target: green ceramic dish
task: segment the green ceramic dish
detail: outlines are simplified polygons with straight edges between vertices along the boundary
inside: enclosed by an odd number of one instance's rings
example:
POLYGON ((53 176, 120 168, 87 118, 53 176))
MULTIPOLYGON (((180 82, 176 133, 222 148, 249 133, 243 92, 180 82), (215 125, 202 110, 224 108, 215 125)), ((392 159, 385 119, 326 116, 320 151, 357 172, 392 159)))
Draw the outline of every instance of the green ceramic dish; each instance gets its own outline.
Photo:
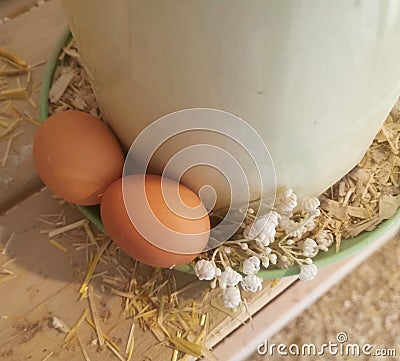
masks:
MULTIPOLYGON (((340 252, 335 253, 335 247, 331 247, 328 252, 320 252, 314 259, 314 263, 320 268, 334 263, 344 259, 360 251, 397 225, 400 221, 400 209, 392 218, 381 223, 374 231, 368 232, 364 232, 355 238, 342 240, 340 252)), ((40 100, 40 117, 43 122, 48 116, 48 95, 53 79, 54 74, 56 69, 59 64, 59 56, 64 46, 69 42, 72 37, 69 29, 65 29, 58 41, 49 60, 48 61, 42 84, 40 100)), ((259 271, 258 275, 264 279, 272 279, 295 275, 299 273, 299 266, 283 269, 271 269, 259 271)), ((102 231, 105 232, 100 216, 99 207, 95 206, 88 207, 84 206, 78 206, 81 212, 94 224, 102 231)), ((175 268, 188 273, 193 273, 193 267, 189 264, 181 266, 175 268)))

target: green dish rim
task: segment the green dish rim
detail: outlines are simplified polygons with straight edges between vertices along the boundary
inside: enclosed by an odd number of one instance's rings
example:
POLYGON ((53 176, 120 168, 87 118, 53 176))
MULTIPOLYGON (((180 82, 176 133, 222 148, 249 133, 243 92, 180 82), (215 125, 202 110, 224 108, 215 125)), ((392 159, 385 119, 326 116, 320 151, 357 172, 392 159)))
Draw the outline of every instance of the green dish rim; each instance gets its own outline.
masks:
MULTIPOLYGON (((359 252, 394 227, 400 222, 400 209, 392 218, 384 221, 374 230, 369 232, 364 232, 358 236, 350 239, 341 240, 341 248, 339 252, 335 253, 335 247, 331 247, 327 252, 320 252, 314 259, 314 264, 319 268, 327 266, 340 261, 359 252)), ((59 64, 59 57, 65 45, 72 39, 72 35, 68 27, 62 33, 58 40, 48 61, 42 83, 40 98, 40 119, 43 123, 48 117, 48 96, 55 72, 59 64)), ((257 275, 264 279, 275 279, 299 274, 300 270, 298 266, 294 266, 286 269, 273 269, 261 270, 257 275)), ((77 205, 78 209, 96 226, 103 232, 106 232, 100 218, 99 206, 81 206, 77 205)), ((173 268, 183 272, 190 273, 194 273, 193 265, 190 263, 173 268)))

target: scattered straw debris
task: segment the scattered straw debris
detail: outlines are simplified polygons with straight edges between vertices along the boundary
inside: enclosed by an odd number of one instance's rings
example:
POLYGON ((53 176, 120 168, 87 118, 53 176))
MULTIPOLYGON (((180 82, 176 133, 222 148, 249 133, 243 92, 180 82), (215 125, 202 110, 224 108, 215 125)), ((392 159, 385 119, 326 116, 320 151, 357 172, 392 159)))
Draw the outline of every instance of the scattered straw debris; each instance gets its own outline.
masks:
POLYGON ((198 358, 202 357, 203 353, 203 349, 201 345, 199 344, 194 343, 180 337, 171 337, 167 340, 169 341, 173 344, 176 349, 186 354, 194 356, 198 358))
MULTIPOLYGON (((104 343, 107 342, 111 344, 115 349, 119 351, 119 347, 118 346, 108 335, 103 332, 102 331, 102 336, 104 340, 104 343)), ((90 318, 86 317, 86 322, 97 332, 96 327, 94 323, 90 318)), ((94 344, 96 345, 99 343, 98 338, 94 340, 94 344)))
MULTIPOLYGON (((171 360, 172 361, 176 361, 178 360, 179 350, 176 348, 175 348, 172 355, 171 360)), ((180 337, 182 336, 181 332, 177 331, 177 335, 175 336, 180 337)))
POLYGON ((391 218, 400 206, 400 180, 399 176, 400 172, 399 144, 400 132, 400 103, 398 102, 395 106, 383 125, 382 129, 376 137, 360 163, 351 171, 321 196, 321 207, 324 212, 323 216, 326 226, 336 237, 338 251, 342 239, 355 237, 364 231, 370 231, 376 228, 383 220, 391 218))
POLYGON ((42 361, 46 361, 50 359, 54 354, 53 350, 52 352, 51 350, 50 353, 45 356, 42 360, 42 361))
POLYGON ((24 74, 28 72, 28 69, 27 69, 21 68, 23 69, 14 69, 0 70, 0 77, 6 77, 19 75, 24 74))
MULTIPOLYGON (((26 110, 22 112, 19 110, 13 105, 11 105, 10 108, 19 119, 22 119, 34 125, 39 127, 41 125, 40 122, 39 122, 30 116, 26 110)), ((28 101, 34 108, 36 105, 31 98, 28 98, 28 101)))
POLYGON ((10 137, 7 143, 5 152, 3 157, 2 164, 2 168, 5 168, 6 166, 7 161, 8 157, 12 142, 15 136, 11 136, 13 137, 10 137))
POLYGON ((104 347, 104 343, 105 343, 102 330, 101 329, 100 322, 96 306, 95 304, 93 287, 89 286, 89 290, 88 295, 89 303, 96 331, 100 348, 104 347))
POLYGON ((129 334, 127 344, 125 354, 126 352, 126 361, 130 361, 132 358, 134 347, 134 334, 135 324, 133 320, 132 325, 129 334))
POLYGON ((65 70, 65 72, 61 74, 59 78, 54 82, 52 86, 49 94, 49 98, 52 103, 58 102, 66 90, 73 78, 75 76, 74 71, 71 71, 65 70))
POLYGON ((20 69, 28 70, 29 69, 29 65, 26 61, 11 53, 4 49, 0 48, 0 57, 2 58, 11 64, 20 69))
POLYGON ((52 238, 63 233, 73 230, 84 225, 88 223, 88 221, 87 219, 83 219, 81 220, 80 220, 65 226, 49 232, 48 235, 51 239, 52 238))
POLYGON ((105 342, 106 345, 117 358, 122 361, 126 361, 125 359, 113 345, 108 341, 105 342))
POLYGON ((56 69, 55 80, 50 90, 49 96, 50 100, 50 106, 49 110, 50 114, 63 110, 74 109, 84 110, 94 116, 101 118, 101 113, 98 107, 97 102, 86 73, 80 63, 80 57, 78 53, 74 42, 72 41, 64 48, 64 52, 61 54, 60 59, 61 65, 56 69))
POLYGON ((20 124, 22 119, 20 118, 18 118, 8 125, 6 129, 0 134, 0 138, 7 136, 15 130, 20 124))
POLYGON ((26 88, 19 87, 17 88, 0 91, 0 101, 5 100, 26 100, 29 98, 29 94, 26 88))
POLYGON ((15 232, 13 232, 9 237, 5 244, 1 253, 2 255, 6 255, 9 248, 11 244, 14 239, 15 235, 15 232))
POLYGON ((6 269, 2 269, 1 271, 0 269, 0 284, 10 280, 16 277, 16 275, 11 271, 6 269))
POLYGON ((0 164, 2 168, 6 168, 8 157, 13 147, 16 147, 16 143, 13 143, 14 139, 23 132, 18 129, 24 120, 36 126, 41 125, 38 121, 28 114, 28 109, 36 109, 37 105, 32 98, 33 81, 32 76, 33 67, 28 64, 28 62, 4 49, 0 47, 0 127, 4 128, 0 133, 0 147, 4 147, 4 150, 0 149, 3 154, 1 163, 0 164), (16 106, 19 105, 25 109, 24 111, 19 111, 16 106))
POLYGON ((5 121, 0 119, 0 126, 4 128, 8 128, 9 124, 9 123, 5 121))
MULTIPOLYGON (((71 328, 64 324, 61 319, 53 317, 52 321, 53 327, 66 334, 64 341, 64 348, 75 338, 81 344, 77 334, 85 320, 97 336, 91 343, 100 351, 105 349, 112 353, 116 359, 127 361, 135 359, 135 331, 138 327, 140 332, 151 332, 159 342, 162 347, 173 348, 171 355, 177 360, 186 359, 185 355, 206 356, 212 360, 216 360, 205 345, 206 336, 209 325, 209 316, 203 311, 204 303, 195 301, 189 296, 193 288, 199 285, 199 280, 177 289, 173 271, 150 267, 128 259, 131 266, 119 262, 119 249, 105 234, 94 232, 85 219, 65 225, 65 213, 56 214, 40 214, 37 219, 46 226, 54 227, 61 226, 46 231, 51 241, 55 241, 55 237, 63 237, 63 240, 70 240, 74 250, 85 250, 88 254, 88 265, 79 291, 80 299, 87 298, 89 307, 83 311, 79 318, 71 328), (102 296, 95 295, 95 289, 99 289, 108 294, 121 299, 121 319, 114 327, 129 320, 130 324, 126 335, 124 349, 119 345, 123 340, 118 341, 110 337, 111 330, 105 331, 106 317, 102 308, 102 296)), ((87 351, 85 347, 80 346, 83 354, 87 351)), ((83 337, 83 328, 80 333, 83 337)))
POLYGON ((82 313, 79 318, 70 330, 64 339, 64 345, 68 343, 76 334, 79 326, 80 326, 87 316, 88 312, 88 309, 85 309, 82 313))
POLYGON ((92 276, 104 252, 111 242, 111 240, 108 240, 99 248, 92 261, 87 271, 86 277, 85 278, 79 290, 79 291, 83 296, 87 291, 87 289, 92 276))
POLYGON ((69 252, 68 251, 68 249, 63 245, 61 243, 54 239, 50 239, 49 243, 53 245, 57 248, 65 253, 69 252))
POLYGON ((90 361, 90 359, 87 353, 80 336, 79 332, 76 332, 76 335, 78 340, 79 346, 80 344, 81 351, 84 357, 85 361, 90 361))

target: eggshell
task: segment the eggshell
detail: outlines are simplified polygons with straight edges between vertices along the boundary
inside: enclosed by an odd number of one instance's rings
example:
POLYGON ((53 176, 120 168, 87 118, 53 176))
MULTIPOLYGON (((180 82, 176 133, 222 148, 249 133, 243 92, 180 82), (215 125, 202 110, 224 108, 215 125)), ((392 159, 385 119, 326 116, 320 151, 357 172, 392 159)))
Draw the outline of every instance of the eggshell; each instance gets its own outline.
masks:
MULTIPOLYGON (((118 245, 129 255, 137 260, 152 266, 165 267, 171 267, 189 262, 204 250, 209 238, 210 222, 205 208, 196 194, 183 185, 167 179, 161 189, 161 177, 154 175, 147 175, 143 184, 143 175, 131 175, 124 178, 124 186, 121 179, 116 181, 106 190, 101 203, 101 216, 105 229, 114 241, 118 245), (179 195, 185 206, 192 207, 198 207, 199 214, 204 215, 195 219, 191 219, 181 212, 179 215, 169 208, 171 203, 166 203, 162 192, 171 194, 178 185, 179 195), (135 218, 135 227, 128 214, 126 203, 129 209, 135 206, 136 214, 140 216, 135 218), (143 202, 140 196, 144 194, 147 198, 147 202, 143 202), (147 230, 147 239, 142 234, 143 228, 147 230), (182 252, 170 251, 181 248, 182 252), (151 209, 152 217, 147 211, 151 209), (123 196, 122 186, 124 190, 123 196)), ((173 199, 172 209, 180 200, 173 199)))
POLYGON ((124 160, 123 152, 116 138, 109 128, 100 120, 86 113, 80 111, 70 110, 56 113, 47 119, 36 134, 33 146, 33 154, 35 166, 43 182, 57 195, 70 202, 82 205, 94 205, 100 203, 102 194, 112 182, 121 177, 124 160))

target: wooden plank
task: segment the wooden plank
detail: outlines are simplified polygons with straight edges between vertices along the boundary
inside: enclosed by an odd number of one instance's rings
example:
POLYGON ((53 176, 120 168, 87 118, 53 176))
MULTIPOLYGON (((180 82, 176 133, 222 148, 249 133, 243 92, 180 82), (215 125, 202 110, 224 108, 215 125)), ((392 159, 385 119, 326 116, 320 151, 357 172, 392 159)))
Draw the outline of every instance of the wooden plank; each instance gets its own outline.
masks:
POLYGON ((5 255, 0 255, 0 266, 13 258, 17 259, 5 267, 16 273, 16 278, 7 282, 0 284, 0 289, 10 295, 4 299, 0 300, 0 313, 10 317, 0 324, 1 329, 10 324, 18 317, 27 313, 42 303, 51 295, 59 292, 62 287, 73 281, 73 268, 70 263, 69 255, 60 251, 50 244, 47 235, 40 234, 40 230, 52 226, 36 221, 40 214, 54 214, 65 210, 67 219, 73 221, 84 217, 75 208, 62 205, 47 192, 41 192, 26 200, 22 205, 16 207, 0 217, 0 241, 3 246, 13 232, 15 235, 5 255), (26 296, 22 296, 26 291, 26 296))
MULTIPOLYGON (((0 46, 28 61, 31 65, 47 59, 58 37, 66 23, 59 1, 54 0, 21 15, 0 26, 0 46)), ((33 138, 36 131, 36 126, 24 120, 18 129, 24 131, 21 135, 14 139, 12 143, 5 169, 0 169, 0 182, 1 186, 0 199, 0 214, 4 211, 42 187, 41 183, 34 168, 31 154, 33 138)), ((39 88, 45 65, 40 65, 33 73, 33 91, 32 98, 37 104, 39 97, 39 88)), ((15 102, 19 110, 28 112, 33 118, 38 119, 38 110, 33 108, 26 102, 15 102)), ((7 139, 0 139, 0 160, 6 151, 7 139)))
POLYGON ((240 361, 244 360, 257 350, 257 346, 278 332, 288 323, 325 293, 333 286, 341 280, 388 241, 395 238, 400 241, 400 236, 398 233, 400 228, 400 224, 394 226, 386 233, 362 251, 348 259, 319 270, 318 276, 309 282, 302 282, 298 281, 280 295, 253 317, 253 321, 254 329, 248 324, 238 329, 215 348, 215 353, 221 360, 228 361, 240 361))
MULTIPOLYGON (((84 251, 74 251, 71 246, 71 240, 62 239, 62 245, 68 249, 67 254, 50 243, 48 235, 40 232, 53 226, 38 222, 39 215, 65 213, 67 224, 71 223, 83 218, 80 212, 73 206, 54 199, 50 191, 44 189, 9 211, 0 218, 1 231, 0 241, 3 246, 14 232, 14 237, 5 255, 0 255, 0 266, 15 258, 14 262, 8 264, 6 268, 15 273, 16 277, 0 284, 0 316, 7 316, 0 319, 0 359, 5 361, 28 357, 40 360, 41 356, 52 351, 56 360, 82 360, 81 351, 75 339, 68 348, 62 348, 63 336, 48 325, 52 315, 61 318, 71 327, 84 309, 89 307, 87 300, 79 301, 79 289, 87 269, 87 263, 84 251)), ((108 333, 113 329, 112 336, 123 350, 133 320, 121 317, 121 298, 108 291, 100 293, 98 281, 93 282, 97 295, 95 299, 99 313, 109 311, 110 318, 101 324, 101 329, 108 333)), ((210 314, 211 330, 208 336, 207 345, 211 347, 223 339, 248 319, 249 315, 245 312, 239 313, 232 317, 206 303, 201 311, 210 314)), ((160 346, 151 332, 142 330, 137 326, 135 330, 135 348, 132 360, 142 360, 146 354, 156 361, 169 360, 173 350, 160 346)), ((289 285, 296 278, 282 279, 275 288, 271 288, 271 281, 265 282, 263 292, 246 295, 250 314, 255 313, 289 285)), ((88 355, 94 359, 98 359, 97 347, 90 344, 96 338, 94 330, 86 324, 80 328, 80 335, 88 355)), ((179 299, 200 302, 208 288, 208 282, 201 282, 181 295, 179 299)), ((178 288, 193 282, 196 278, 191 275, 175 272, 178 288)), ((127 269, 132 262, 128 256, 122 254, 119 260, 127 269)), ((220 290, 214 290, 209 298, 222 303, 220 290)), ((108 351, 102 351, 101 360, 115 359, 114 355, 108 351)), ((108 265, 100 270, 107 270, 108 265)))

